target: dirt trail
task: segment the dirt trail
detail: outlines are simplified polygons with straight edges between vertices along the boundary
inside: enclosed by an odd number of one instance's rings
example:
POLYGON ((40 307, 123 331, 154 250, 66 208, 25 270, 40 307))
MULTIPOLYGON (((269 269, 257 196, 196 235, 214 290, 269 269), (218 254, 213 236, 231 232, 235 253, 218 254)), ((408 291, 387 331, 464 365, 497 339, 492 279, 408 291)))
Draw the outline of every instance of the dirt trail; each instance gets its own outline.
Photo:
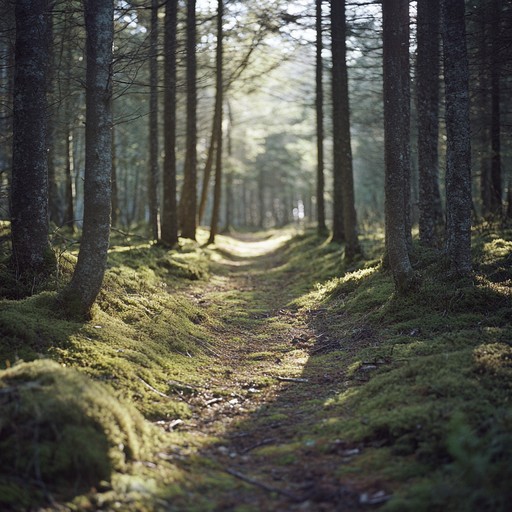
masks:
POLYGON ((190 291, 194 299, 221 322, 217 335, 220 342, 215 348, 218 366, 204 369, 209 375, 209 389, 203 390, 189 400, 195 415, 178 428, 188 433, 186 446, 173 448, 178 463, 193 476, 207 471, 210 476, 187 484, 188 493, 183 504, 175 503, 179 510, 203 510, 208 502, 208 510, 270 511, 303 510, 310 511, 359 510, 357 493, 342 483, 336 475, 341 456, 358 452, 339 440, 329 440, 319 446, 317 440, 309 437, 310 432, 317 431, 321 422, 321 404, 336 390, 339 369, 314 362, 315 349, 323 333, 313 331, 305 314, 287 306, 295 293, 291 282, 298 277, 287 270, 283 252, 280 248, 286 239, 246 239, 235 241, 231 250, 220 249, 211 281, 190 291), (193 450, 194 440, 200 448, 193 450), (209 440, 205 445, 200 442, 205 438, 209 440))

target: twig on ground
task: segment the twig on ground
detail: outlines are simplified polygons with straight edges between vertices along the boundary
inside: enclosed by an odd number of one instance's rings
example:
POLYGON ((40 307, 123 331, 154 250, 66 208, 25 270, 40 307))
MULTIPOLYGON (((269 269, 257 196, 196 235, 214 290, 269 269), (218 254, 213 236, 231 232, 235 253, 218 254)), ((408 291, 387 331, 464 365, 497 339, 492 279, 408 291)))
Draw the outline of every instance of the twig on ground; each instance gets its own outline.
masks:
POLYGON ((274 438, 267 438, 244 449, 239 452, 241 454, 245 454, 261 446, 274 443, 277 440, 274 438))
POLYGON ((310 351, 310 355, 320 352, 327 349, 334 348, 340 348, 340 345, 338 341, 334 341, 336 342, 332 342, 324 344, 315 348, 310 351))
POLYGON ((206 401, 205 404, 207 406, 212 405, 219 402, 223 401, 223 399, 222 397, 218 397, 206 401))
POLYGON ((276 377, 277 380, 287 382, 304 383, 308 383, 309 381, 309 379, 305 378, 300 378, 282 377, 278 377, 280 376, 276 377))
POLYGON ((176 388, 179 390, 185 390, 193 392, 198 392, 200 388, 187 384, 174 380, 170 379, 172 380, 167 380, 167 384, 176 388))
POLYGON ((157 394, 162 397, 168 398, 172 398, 171 397, 161 392, 152 386, 144 380, 142 378, 138 377, 139 380, 151 390, 157 394))
POLYGON ((253 479, 235 470, 230 468, 226 468, 225 471, 229 474, 245 482, 265 490, 265 491, 274 493, 282 495, 295 502, 302 502, 306 499, 297 496, 285 490, 270 486, 262 482, 253 479))

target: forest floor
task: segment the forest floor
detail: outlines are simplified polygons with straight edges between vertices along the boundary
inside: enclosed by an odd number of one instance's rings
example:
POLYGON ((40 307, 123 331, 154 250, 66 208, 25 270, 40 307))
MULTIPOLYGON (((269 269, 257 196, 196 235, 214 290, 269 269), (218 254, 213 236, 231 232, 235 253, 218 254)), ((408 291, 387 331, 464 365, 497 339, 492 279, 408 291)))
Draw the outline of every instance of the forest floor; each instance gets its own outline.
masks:
POLYGON ((391 276, 381 267, 382 233, 375 230, 361 237, 366 257, 346 268, 342 260, 343 248, 310 232, 293 228, 258 233, 218 236, 215 247, 182 241, 180 249, 171 251, 135 237, 114 239, 103 290, 91 321, 79 322, 61 317, 55 293, 70 276, 77 253, 65 248, 59 254, 59 274, 54 282, 41 283, 30 298, 11 297, 17 285, 4 276, 0 309, 0 456, 0 509, 8 511, 246 512, 267 511, 355 511, 379 508, 386 512, 418 511, 469 512, 476 510, 507 511, 512 495, 510 487, 512 452, 512 232, 490 226, 474 232, 475 275, 461 281, 448 273, 438 252, 416 248, 413 262, 421 285, 407 297, 396 297, 391 276))
POLYGON ((320 312, 304 311, 290 305, 297 296, 296 282, 302 277, 286 269, 286 253, 281 249, 287 238, 264 235, 240 235, 230 241, 231 252, 221 249, 212 267, 212 278, 187 291, 195 301, 222 322, 215 333, 221 341, 214 366, 204 370, 209 374, 207 390, 199 391, 188 403, 192 406, 193 416, 179 425, 178 430, 189 433, 187 447, 173 446, 170 459, 185 468, 194 482, 186 485, 187 493, 183 497, 183 510, 358 510, 360 502, 384 502, 387 496, 380 482, 365 478, 357 482, 343 482, 337 473, 341 457, 349 460, 360 454, 360 448, 338 439, 329 440, 329 446, 317 446, 318 438, 312 432, 323 418, 317 406, 333 396, 339 388, 345 369, 341 367, 326 367, 314 361, 315 354, 322 351, 325 335, 320 324, 314 328, 310 323, 311 315, 320 312), (213 442, 197 442, 202 447, 190 457, 190 446, 204 435, 213 442), (218 471, 226 475, 219 479, 218 471), (210 467, 208 476, 203 473, 210 467))

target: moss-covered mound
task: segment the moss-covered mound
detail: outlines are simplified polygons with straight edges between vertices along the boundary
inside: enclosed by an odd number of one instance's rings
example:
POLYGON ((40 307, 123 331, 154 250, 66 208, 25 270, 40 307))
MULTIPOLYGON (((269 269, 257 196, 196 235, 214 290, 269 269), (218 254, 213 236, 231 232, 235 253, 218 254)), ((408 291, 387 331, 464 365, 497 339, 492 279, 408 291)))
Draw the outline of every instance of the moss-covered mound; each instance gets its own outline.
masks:
POLYGON ((126 463, 140 456, 145 435, 144 420, 133 408, 119 402, 107 387, 90 379, 76 371, 61 366, 51 360, 39 360, 28 363, 21 363, 11 368, 0 372, 0 507, 12 505, 27 506, 51 493, 66 498, 97 485, 102 480, 108 480, 112 471, 126 468, 126 463))

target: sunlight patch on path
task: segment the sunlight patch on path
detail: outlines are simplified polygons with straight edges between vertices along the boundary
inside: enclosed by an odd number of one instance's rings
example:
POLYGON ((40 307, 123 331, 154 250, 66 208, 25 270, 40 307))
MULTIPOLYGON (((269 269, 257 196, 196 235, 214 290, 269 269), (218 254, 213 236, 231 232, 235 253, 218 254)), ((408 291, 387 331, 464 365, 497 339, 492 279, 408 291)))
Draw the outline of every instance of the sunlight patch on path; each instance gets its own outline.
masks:
POLYGON ((218 236, 216 244, 222 251, 236 258, 250 259, 266 255, 272 253, 298 233, 299 231, 293 227, 285 231, 281 231, 268 237, 263 239, 256 234, 239 236, 238 235, 218 236))

